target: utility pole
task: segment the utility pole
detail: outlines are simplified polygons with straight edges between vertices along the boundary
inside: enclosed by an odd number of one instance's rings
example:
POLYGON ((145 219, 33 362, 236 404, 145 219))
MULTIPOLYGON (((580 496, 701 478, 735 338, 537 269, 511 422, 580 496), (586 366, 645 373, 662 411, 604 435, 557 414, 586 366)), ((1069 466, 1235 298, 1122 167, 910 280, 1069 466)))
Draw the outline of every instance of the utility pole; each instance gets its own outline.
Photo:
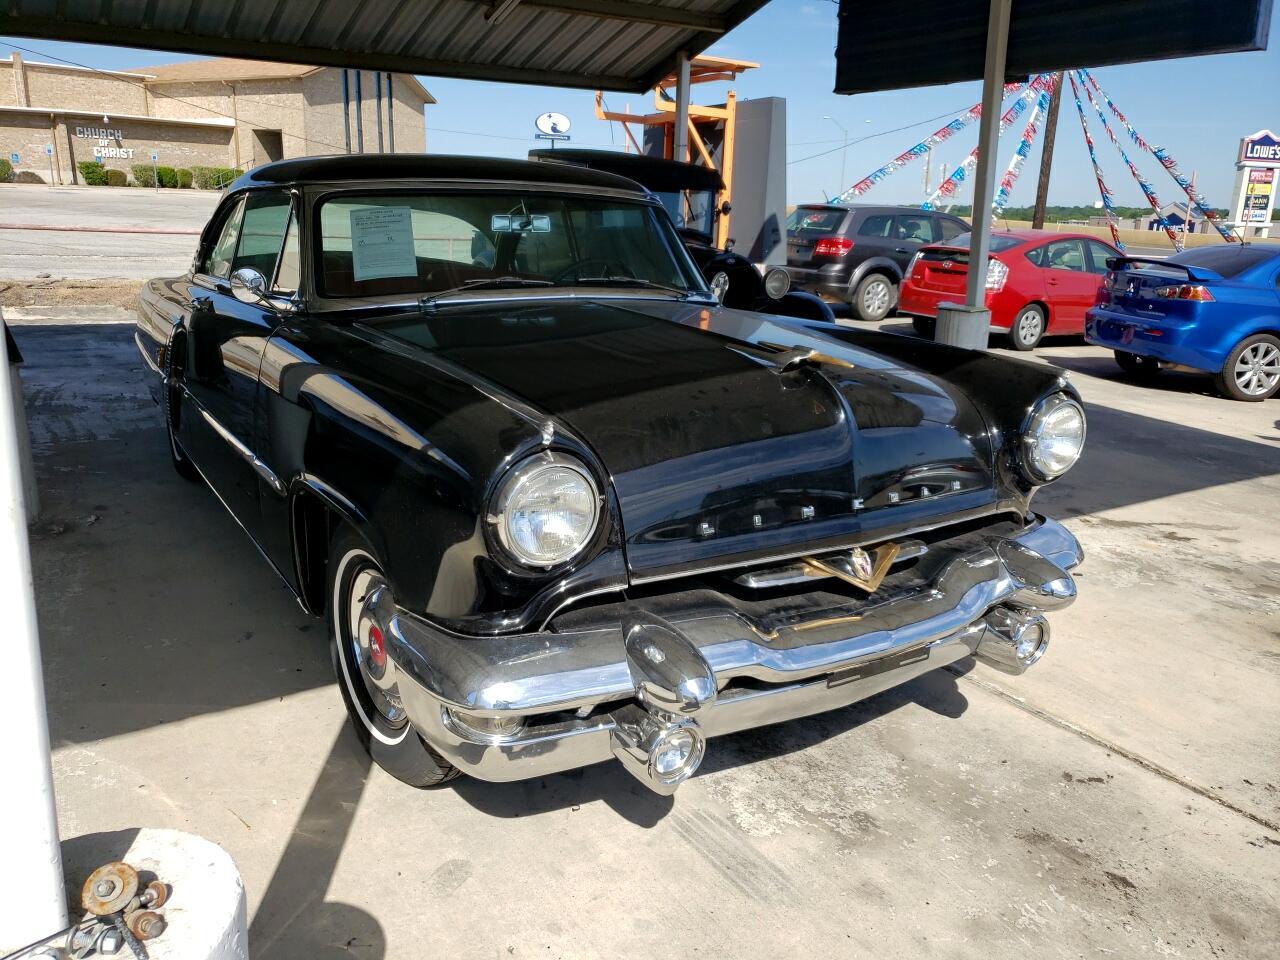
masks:
POLYGON ((1063 84, 1065 80, 1065 71, 1059 71, 1055 77, 1055 83, 1046 118, 1038 185, 1032 223, 1032 229, 1043 229, 1052 162, 1063 84))

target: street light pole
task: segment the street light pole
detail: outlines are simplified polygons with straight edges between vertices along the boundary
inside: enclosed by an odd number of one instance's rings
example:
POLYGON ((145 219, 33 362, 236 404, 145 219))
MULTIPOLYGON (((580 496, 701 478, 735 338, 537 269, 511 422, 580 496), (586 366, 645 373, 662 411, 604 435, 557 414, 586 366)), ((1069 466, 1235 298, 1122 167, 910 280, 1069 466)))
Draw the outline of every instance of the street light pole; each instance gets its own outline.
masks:
POLYGON ((843 137, 843 144, 841 150, 841 170, 838 190, 836 192, 837 197, 845 191, 845 177, 847 157, 847 148, 849 144, 848 130, 840 123, 831 116, 824 116, 823 119, 828 120, 837 126, 842 131, 843 137))

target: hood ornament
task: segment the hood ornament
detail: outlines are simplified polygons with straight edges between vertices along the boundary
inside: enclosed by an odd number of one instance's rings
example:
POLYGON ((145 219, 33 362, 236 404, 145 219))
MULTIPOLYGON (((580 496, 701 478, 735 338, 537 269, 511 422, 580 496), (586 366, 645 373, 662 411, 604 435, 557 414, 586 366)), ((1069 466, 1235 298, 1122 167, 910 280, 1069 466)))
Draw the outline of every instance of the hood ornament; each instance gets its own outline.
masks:
POLYGON ((890 542, 876 547, 869 552, 861 547, 854 547, 848 554, 822 557, 806 557, 803 562, 809 567, 844 581, 869 593, 874 593, 882 583, 902 549, 897 543, 890 542))

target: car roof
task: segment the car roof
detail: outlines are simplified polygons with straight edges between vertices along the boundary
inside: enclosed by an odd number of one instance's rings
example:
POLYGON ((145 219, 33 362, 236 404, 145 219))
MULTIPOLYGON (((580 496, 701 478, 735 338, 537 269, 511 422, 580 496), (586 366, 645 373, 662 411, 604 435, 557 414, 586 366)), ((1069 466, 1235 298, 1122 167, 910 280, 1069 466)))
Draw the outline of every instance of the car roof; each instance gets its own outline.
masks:
POLYGON ((857 203, 843 204, 831 203, 805 203, 797 205, 799 209, 846 210, 852 212, 859 212, 875 214, 932 215, 940 215, 960 219, 954 215, 938 210, 926 210, 918 206, 904 205, 863 204, 857 203))
POLYGON ((723 190, 724 186, 720 173, 706 167, 668 159, 615 151, 574 148, 532 149, 528 155, 532 161, 576 164, 626 177, 654 191, 672 191, 684 189, 703 190, 723 190))
POLYGON ((249 170, 230 185, 229 191, 252 187, 322 183, 399 180, 447 180, 509 182, 564 185, 595 189, 620 190, 642 194, 644 189, 625 177, 577 165, 484 157, 434 154, 346 154, 330 156, 310 156, 277 161, 249 170))

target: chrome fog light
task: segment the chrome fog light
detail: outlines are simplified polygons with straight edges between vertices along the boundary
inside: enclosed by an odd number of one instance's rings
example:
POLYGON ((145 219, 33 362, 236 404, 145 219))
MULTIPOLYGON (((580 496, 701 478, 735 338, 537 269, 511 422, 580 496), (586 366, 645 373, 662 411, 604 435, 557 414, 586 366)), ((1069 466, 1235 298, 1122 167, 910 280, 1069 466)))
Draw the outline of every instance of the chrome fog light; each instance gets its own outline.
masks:
POLYGON ((445 710, 450 721, 464 733, 476 739, 491 742, 501 742, 513 739, 523 731, 525 724, 524 717, 496 717, 480 716, 450 709, 445 710))
POLYGON ((699 754, 700 740, 694 731, 685 728, 675 730, 665 735, 654 750, 652 761, 653 768, 658 777, 667 778, 691 773, 700 760, 699 754))
POLYGON ((656 793, 669 795, 698 769, 706 750, 706 741, 696 722, 690 719, 650 713, 632 704, 612 713, 615 725, 611 735, 611 748, 626 770, 656 793))
POLYGON ((1014 675, 1023 673, 1043 656, 1050 639, 1049 622, 1042 616, 1029 614, 1003 607, 998 607, 989 612, 985 620, 986 629, 974 654, 982 662, 1002 672, 1014 675))

